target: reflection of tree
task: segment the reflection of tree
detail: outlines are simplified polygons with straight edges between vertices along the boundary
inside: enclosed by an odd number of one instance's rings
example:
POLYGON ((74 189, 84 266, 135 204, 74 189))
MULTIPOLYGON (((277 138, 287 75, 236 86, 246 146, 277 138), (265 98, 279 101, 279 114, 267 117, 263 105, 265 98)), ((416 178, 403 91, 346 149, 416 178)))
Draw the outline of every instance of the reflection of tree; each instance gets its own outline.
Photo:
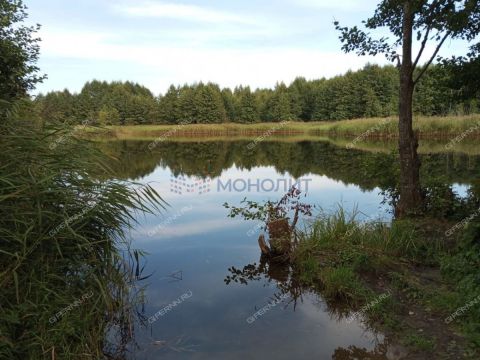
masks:
POLYGON ((296 307, 297 301, 302 300, 302 293, 308 290, 307 288, 303 288, 294 275, 291 267, 286 263, 275 262, 263 255, 262 254, 258 265, 255 263, 244 266, 242 270, 237 269, 233 266, 227 270, 232 274, 227 276, 224 280, 227 285, 233 282, 247 285, 250 281, 258 281, 264 279, 269 283, 274 282, 279 291, 275 295, 276 298, 280 298, 284 295, 289 295, 290 297, 288 304, 293 303, 294 310, 296 307))
MULTIPOLYGON (((245 265, 241 270, 233 266, 227 270, 231 273, 224 280, 227 286, 233 282, 248 285, 248 282, 265 280, 269 283, 274 282, 277 289, 273 296, 272 300, 280 302, 287 295, 289 299, 287 306, 293 303, 293 308, 295 311, 298 300, 303 301, 302 294, 308 293, 317 293, 318 289, 321 295, 321 286, 313 288, 304 285, 292 261, 287 261, 282 257, 279 261, 279 256, 272 256, 270 251, 266 251, 262 248, 260 240, 264 235, 261 235, 259 241, 262 252, 258 266, 256 263, 245 265)), ((374 350, 369 351, 352 346, 347 349, 341 348, 337 348, 332 357, 334 359, 343 359, 347 360, 354 359, 384 359, 385 347, 377 344, 374 350)), ((263 218, 262 215, 271 213, 258 203, 245 201, 248 205, 242 208, 226 206, 231 209, 230 216, 234 217, 240 215, 246 219, 264 219, 267 223, 267 229, 269 226, 269 217, 263 218)), ((349 314, 351 309, 345 303, 337 301, 334 299, 323 299, 327 306, 325 310, 331 317, 337 321, 341 321, 349 314)), ((290 209, 295 207, 290 207, 289 194, 295 199, 295 195, 299 195, 299 191, 293 187, 290 192, 286 194, 278 204, 289 204, 286 208, 290 209)), ((280 218, 284 218, 286 215, 282 213, 280 218)), ((270 236, 272 235, 269 229, 270 236)))
MULTIPOLYGON (((303 301, 302 295, 313 290, 302 285, 291 266, 286 263, 281 263, 273 261, 262 254, 258 266, 256 263, 246 265, 241 270, 234 267, 227 269, 230 273, 224 280, 227 285, 233 282, 247 285, 251 282, 265 280, 268 284, 274 281, 278 290, 274 295, 272 300, 280 300, 287 294, 289 298, 287 305, 293 304, 293 309, 296 309, 298 301, 303 301)), ((374 349, 370 351, 352 346, 346 348, 337 348, 332 356, 333 360, 385 360, 386 345, 377 343, 374 349)), ((331 317, 337 321, 343 321, 349 312, 349 309, 337 302, 328 302, 326 310, 331 317)), ((322 300, 315 305, 321 306, 322 300)))
POLYGON ((337 348, 332 356, 332 360, 386 360, 386 344, 377 344, 373 350, 369 351, 364 348, 359 348, 355 346, 350 346, 347 348, 337 348))
MULTIPOLYGON (((244 141, 224 142, 220 141, 202 142, 160 142, 152 151, 148 150, 148 141, 114 141, 98 144, 103 150, 120 161, 110 163, 120 178, 138 179, 151 173, 158 166, 169 167, 175 176, 184 175, 214 178, 220 176, 223 170, 229 169, 234 165, 240 169, 250 170, 258 166, 274 166, 279 173, 287 172, 297 178, 310 173, 327 176, 332 179, 360 186, 362 190, 371 190, 378 187, 384 190, 395 186, 398 175, 398 163, 393 155, 365 152, 352 149, 348 150, 326 142, 304 142, 290 143, 265 141, 257 144, 253 152, 247 148, 248 142, 244 141)), ((426 184, 432 179, 441 178, 447 183, 470 183, 472 178, 476 178, 480 172, 480 162, 477 157, 460 154, 429 154, 421 157, 422 163, 422 178, 426 184)))

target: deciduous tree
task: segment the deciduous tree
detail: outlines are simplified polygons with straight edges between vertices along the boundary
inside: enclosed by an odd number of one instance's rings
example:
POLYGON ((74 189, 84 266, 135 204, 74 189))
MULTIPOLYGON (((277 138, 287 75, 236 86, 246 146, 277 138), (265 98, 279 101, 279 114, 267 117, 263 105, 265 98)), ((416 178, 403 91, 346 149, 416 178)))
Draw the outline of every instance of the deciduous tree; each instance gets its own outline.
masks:
POLYGON ((384 0, 379 3, 373 16, 363 22, 366 30, 356 27, 341 27, 339 23, 335 22, 336 29, 340 31, 340 39, 343 44, 342 49, 346 52, 355 52, 359 55, 376 55, 383 52, 389 60, 396 62, 400 70, 399 121, 399 147, 401 174, 400 179, 400 197, 396 210, 397 216, 402 216, 417 212, 422 209, 423 199, 419 175, 420 162, 417 154, 418 142, 417 136, 414 132, 412 126, 414 88, 437 56, 442 46, 447 39, 460 39, 474 42, 480 31, 480 3, 476 0, 384 0), (386 27, 390 31, 391 37, 385 36, 377 38, 373 38, 368 31, 386 27), (414 71, 419 67, 427 45, 433 46, 434 50, 418 72, 414 71), (412 49, 415 39, 419 45, 419 51, 414 55, 412 49), (401 52, 396 51, 400 46, 401 52))

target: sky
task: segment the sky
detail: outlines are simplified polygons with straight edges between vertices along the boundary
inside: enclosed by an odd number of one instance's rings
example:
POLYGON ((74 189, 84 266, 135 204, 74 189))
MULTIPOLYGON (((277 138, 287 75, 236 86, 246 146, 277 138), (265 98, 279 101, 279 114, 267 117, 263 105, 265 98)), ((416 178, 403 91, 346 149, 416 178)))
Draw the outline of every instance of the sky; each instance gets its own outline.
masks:
MULTIPOLYGON (((81 0, 25 0, 29 14, 29 22, 41 24, 41 55, 39 66, 49 77, 37 88, 37 92, 68 89, 73 92, 79 92, 85 82, 94 79, 110 81, 134 81, 146 86, 156 94, 164 93, 170 85, 199 82, 214 82, 223 87, 234 87, 241 84, 253 87, 274 87, 277 82, 291 83, 298 75, 310 79, 327 78, 361 68, 367 63, 386 64, 385 57, 362 57, 343 53, 332 21, 337 20, 344 26, 356 25, 373 14, 378 0, 201 0, 81 0)), ((456 45, 446 44, 447 48, 456 45)))

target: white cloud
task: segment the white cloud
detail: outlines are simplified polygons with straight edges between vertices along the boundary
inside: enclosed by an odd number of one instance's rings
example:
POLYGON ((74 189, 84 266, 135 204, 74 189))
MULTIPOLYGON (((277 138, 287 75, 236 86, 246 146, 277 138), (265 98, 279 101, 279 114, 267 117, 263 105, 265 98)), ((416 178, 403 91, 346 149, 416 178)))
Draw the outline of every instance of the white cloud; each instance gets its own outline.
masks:
POLYGON ((218 220, 203 220, 193 221, 186 223, 167 225, 159 231, 155 225, 147 228, 141 229, 138 233, 144 236, 152 232, 156 234, 151 237, 147 236, 143 240, 159 241, 176 237, 181 237, 197 235, 204 235, 213 232, 225 229, 234 229, 245 224, 241 220, 231 221, 227 221, 223 219, 218 220))
POLYGON ((379 2, 376 0, 343 0, 339 1, 325 0, 293 0, 294 4, 307 7, 319 9, 326 9, 346 11, 355 11, 369 7, 372 4, 376 5, 379 2))
POLYGON ((242 16, 229 12, 211 9, 194 5, 152 2, 141 2, 129 5, 125 4, 116 6, 115 8, 122 13, 130 16, 143 17, 150 17, 165 18, 195 22, 216 23, 256 24, 256 23, 251 16, 242 16))
MULTIPOLYGON (((285 29, 284 25, 273 21, 269 18, 251 13, 237 13, 210 8, 204 6, 147 1, 145 2, 116 4, 112 7, 116 12, 129 16, 132 21, 136 19, 155 18, 176 20, 172 22, 158 22, 156 26, 158 30, 146 36, 156 37, 155 40, 169 44, 185 41, 196 44, 212 44, 217 42, 223 45, 235 43, 239 41, 263 39, 301 32, 300 26, 294 29, 285 29)), ((137 32, 139 39, 146 37, 145 33, 137 32)))
MULTIPOLYGON (((358 57, 354 54, 344 54, 338 51, 323 51, 316 49, 290 47, 272 47, 241 49, 212 49, 204 47, 148 44, 137 45, 119 43, 119 35, 100 33, 76 32, 54 29, 50 31, 42 31, 42 55, 60 62, 70 59, 101 61, 110 61, 117 64, 121 62, 143 72, 145 78, 130 78, 144 84, 156 92, 164 92, 170 84, 191 83, 195 81, 212 81, 224 86, 234 87, 239 84, 247 84, 253 87, 273 87, 277 81, 291 82, 296 76, 304 76, 311 79, 332 76, 360 68, 368 61, 376 60, 368 57, 358 57)), ((89 65, 85 64, 85 69, 81 74, 85 82, 96 76, 92 75, 89 65)), ((385 62, 381 56, 378 61, 385 62)))

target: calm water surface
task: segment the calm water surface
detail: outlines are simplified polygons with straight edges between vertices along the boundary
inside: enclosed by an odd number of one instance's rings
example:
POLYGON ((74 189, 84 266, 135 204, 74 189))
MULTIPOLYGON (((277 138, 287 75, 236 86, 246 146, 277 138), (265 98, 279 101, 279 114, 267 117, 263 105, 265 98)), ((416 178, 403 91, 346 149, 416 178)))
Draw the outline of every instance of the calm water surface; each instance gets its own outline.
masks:
MULTIPOLYGON (((389 219, 388 206, 382 203, 381 191, 395 185, 396 165, 389 154, 374 154, 340 148, 322 142, 283 143, 260 143, 252 151, 247 148, 248 142, 162 143, 152 151, 148 151, 148 142, 115 142, 103 145, 107 151, 121 160, 117 177, 151 184, 170 205, 165 212, 156 216, 141 216, 139 225, 132 234, 133 246, 147 252, 145 273, 153 274, 147 281, 145 315, 151 324, 137 331, 138 348, 132 350, 131 359, 386 359, 387 348, 384 337, 369 330, 359 321, 347 322, 330 303, 328 307, 321 295, 298 287, 285 269, 278 269, 261 263, 257 239, 260 232, 256 222, 227 218, 228 211, 221 205, 226 202, 236 206, 246 197, 250 200, 278 200, 285 193, 283 188, 270 192, 270 181, 303 179, 304 201, 328 212, 340 204, 347 210, 359 209, 362 217, 389 219), (228 281, 236 270, 247 270, 228 281), (229 181, 237 186, 224 188, 229 181), (247 186, 258 182, 264 187, 247 186), (259 309, 262 314, 252 318, 259 309), (169 310, 164 308, 173 304, 169 310)), ((433 155, 422 156, 425 173, 453 185, 457 192, 464 193, 478 173, 480 162, 478 158, 459 154, 433 155)))

